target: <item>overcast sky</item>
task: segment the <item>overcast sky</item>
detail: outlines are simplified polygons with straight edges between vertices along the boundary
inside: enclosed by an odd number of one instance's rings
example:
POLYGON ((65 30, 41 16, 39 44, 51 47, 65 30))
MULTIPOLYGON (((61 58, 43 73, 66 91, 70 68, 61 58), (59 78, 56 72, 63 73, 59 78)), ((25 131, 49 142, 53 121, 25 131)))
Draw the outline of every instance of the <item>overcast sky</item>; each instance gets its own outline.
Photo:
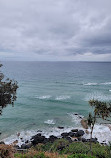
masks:
POLYGON ((91 61, 111 61, 111 0, 0 0, 0 61, 5 60, 22 60, 57 61, 91 61))

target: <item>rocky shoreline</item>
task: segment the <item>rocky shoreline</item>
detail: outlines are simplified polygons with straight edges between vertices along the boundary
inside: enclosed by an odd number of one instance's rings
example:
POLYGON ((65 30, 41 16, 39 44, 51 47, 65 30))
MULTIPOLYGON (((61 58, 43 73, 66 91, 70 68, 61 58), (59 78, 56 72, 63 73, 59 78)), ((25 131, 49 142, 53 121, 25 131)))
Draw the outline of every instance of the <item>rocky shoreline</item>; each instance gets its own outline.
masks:
MULTIPOLYGON (((60 126, 56 128, 60 131, 60 135, 58 136, 52 133, 53 134, 48 135, 48 136, 44 134, 41 130, 39 130, 34 134, 29 138, 31 139, 24 139, 24 135, 23 137, 20 132, 19 134, 18 132, 17 137, 19 139, 16 139, 10 143, 9 144, 13 145, 15 148, 20 149, 27 149, 40 143, 45 144, 49 142, 49 143, 53 143, 55 140, 63 138, 64 139, 68 140, 69 142, 70 143, 75 141, 78 142, 88 142, 90 141, 95 143, 99 142, 101 144, 107 145, 108 144, 104 141, 100 142, 97 138, 95 135, 91 140, 87 138, 90 138, 90 131, 88 127, 87 122, 85 119, 86 118, 81 118, 80 122, 82 126, 81 128, 77 128, 71 129, 66 131, 64 127, 60 126), (20 141, 22 142, 20 146, 19 144, 19 140, 20 141), (88 137, 85 136, 88 135, 88 137)), ((0 144, 6 144, 3 142, 4 141, 0 142, 0 144)), ((79 118, 79 115, 78 114, 74 114, 74 115, 78 115, 79 118)))
MULTIPOLYGON (((33 136, 32 137, 30 140, 31 141, 26 141, 25 143, 21 145, 21 146, 20 148, 17 144, 17 141, 13 142, 13 144, 12 145, 18 149, 28 149, 33 146, 35 146, 40 143, 43 144, 50 143, 48 142, 53 143, 55 140, 63 138, 64 139, 68 140, 70 144, 71 143, 75 141, 78 142, 78 141, 81 142, 79 141, 85 142, 89 142, 90 140, 91 139, 86 139, 83 137, 85 133, 83 130, 73 129, 69 132, 67 132, 61 133, 61 136, 59 137, 52 135, 49 136, 49 138, 47 138, 43 135, 41 134, 43 133, 39 133, 33 136)), ((92 137, 91 142, 97 143, 98 142, 97 139, 98 138, 93 138, 92 137)), ((58 127, 59 129, 63 129, 65 127, 58 127)))

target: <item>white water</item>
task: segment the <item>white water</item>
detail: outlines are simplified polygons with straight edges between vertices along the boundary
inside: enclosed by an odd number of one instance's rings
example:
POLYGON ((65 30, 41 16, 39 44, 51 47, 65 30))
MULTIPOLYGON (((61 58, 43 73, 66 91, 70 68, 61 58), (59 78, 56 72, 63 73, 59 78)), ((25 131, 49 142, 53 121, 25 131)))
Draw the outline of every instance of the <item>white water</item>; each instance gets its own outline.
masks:
MULTIPOLYGON (((56 127, 49 128, 49 130, 47 131, 44 130, 40 133, 43 135, 47 138, 51 135, 58 136, 56 137, 61 137, 61 133, 65 132, 69 132, 73 129, 81 129, 85 131, 85 129, 83 129, 80 122, 83 117, 83 116, 76 114, 76 116, 74 112, 73 114, 68 113, 68 114, 72 119, 72 123, 76 124, 77 126, 68 127, 64 127, 64 129, 60 129, 56 127)), ((96 124, 94 128, 93 134, 93 138, 95 138, 96 137, 100 143, 107 143, 107 145, 110 140, 111 142, 111 131, 109 127, 107 126, 109 125, 104 125, 96 124)), ((30 141, 31 137, 35 135, 41 132, 39 132, 33 130, 29 131, 24 131, 20 132, 20 133, 19 137, 17 132, 15 135, 11 135, 11 136, 3 140, 6 144, 11 144, 15 141, 17 140, 18 141, 17 145, 20 146, 26 142, 27 140, 30 141)), ((54 120, 48 120, 43 123, 52 124, 56 123, 54 121, 54 120)), ((90 134, 86 134, 85 132, 85 135, 83 137, 88 139, 90 138, 90 134)), ((90 133, 90 128, 88 130, 90 133)))

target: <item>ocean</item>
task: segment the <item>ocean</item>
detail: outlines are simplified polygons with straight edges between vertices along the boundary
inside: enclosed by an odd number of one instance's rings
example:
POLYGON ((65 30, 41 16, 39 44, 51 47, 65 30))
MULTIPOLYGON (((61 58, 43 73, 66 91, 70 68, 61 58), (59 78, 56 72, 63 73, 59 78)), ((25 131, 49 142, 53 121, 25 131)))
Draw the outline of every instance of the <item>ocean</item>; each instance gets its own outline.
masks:
MULTIPOLYGON (((2 116, 0 116, 0 133, 1 131, 0 139, 8 143, 13 141, 17 139, 17 133, 21 132, 21 136, 25 138, 25 140, 29 138, 33 135, 40 131, 47 135, 54 133, 57 135, 61 132, 57 127, 60 126, 64 127, 64 130, 68 130, 72 128, 82 128, 80 124, 80 118, 73 114, 78 113, 82 117, 87 117, 89 112, 93 111, 87 102, 91 99, 97 99, 101 101, 111 101, 111 62, 38 62, 34 61, 26 62, 17 62, 2 62, 3 66, 1 69, 7 79, 8 78, 13 79, 18 81, 19 88, 17 92, 17 99, 13 107, 10 105, 3 109, 2 116)), ((99 137, 108 137, 107 140, 111 138, 111 131, 105 126, 101 125, 96 125, 96 130, 95 135, 99 137), (100 135, 100 131, 102 131, 104 135, 100 135)))

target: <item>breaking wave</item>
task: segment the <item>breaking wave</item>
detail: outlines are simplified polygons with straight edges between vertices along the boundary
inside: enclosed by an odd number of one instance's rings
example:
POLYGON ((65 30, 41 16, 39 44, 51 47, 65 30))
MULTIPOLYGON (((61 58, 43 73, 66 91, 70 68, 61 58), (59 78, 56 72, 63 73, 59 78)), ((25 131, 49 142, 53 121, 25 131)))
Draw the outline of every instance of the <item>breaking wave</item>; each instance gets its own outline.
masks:
POLYGON ((34 98, 41 99, 48 99, 52 97, 50 95, 46 95, 44 96, 37 96, 34 98))
POLYGON ((70 99, 70 96, 59 96, 54 99, 56 100, 63 100, 70 99))
POLYGON ((48 120, 43 122, 46 124, 53 125, 55 124, 54 120, 48 120))
POLYGON ((111 82, 98 83, 91 82, 83 84, 85 86, 90 86, 103 85, 111 85, 111 82))

